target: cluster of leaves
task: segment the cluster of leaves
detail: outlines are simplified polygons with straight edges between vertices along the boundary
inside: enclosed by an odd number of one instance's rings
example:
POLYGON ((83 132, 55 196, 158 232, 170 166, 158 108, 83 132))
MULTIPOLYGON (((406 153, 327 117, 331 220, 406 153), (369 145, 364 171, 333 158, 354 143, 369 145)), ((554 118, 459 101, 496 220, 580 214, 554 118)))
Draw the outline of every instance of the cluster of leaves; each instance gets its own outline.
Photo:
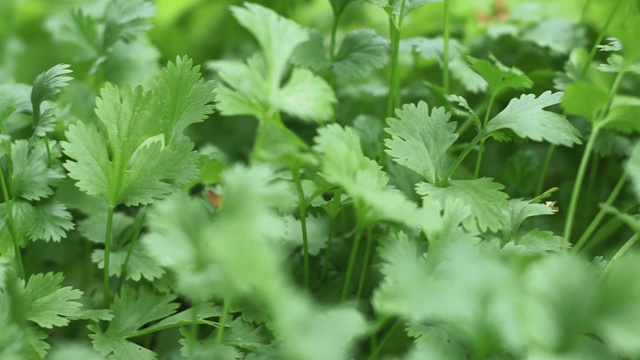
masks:
POLYGON ((640 280, 640 256, 633 248, 640 233, 636 204, 640 198, 640 145, 635 144, 640 127, 640 45, 640 7, 632 0, 616 0, 589 53, 584 24, 536 15, 531 4, 516 8, 468 30, 469 39, 452 39, 450 1, 444 0, 443 36, 401 39, 404 21, 423 8, 437 8, 436 0, 329 0, 334 18, 330 35, 304 27, 264 6, 251 3, 229 7, 234 19, 257 41, 248 59, 223 58, 205 63, 214 80, 205 80, 190 58, 181 56, 143 79, 113 70, 127 51, 149 54, 146 36, 156 9, 149 1, 104 0, 97 6, 73 11, 48 25, 57 32, 55 40, 68 47, 72 65, 57 64, 36 77, 32 84, 0 84, 0 359, 125 359, 427 359, 611 359, 640 357, 640 280), (213 144, 195 142, 186 134, 205 120, 219 118, 259 123, 245 164, 229 162, 213 144), (339 21, 355 5, 382 12, 389 19, 389 41, 370 28, 339 34, 339 21), (620 176, 598 179, 600 157, 619 166, 605 169, 620 176), (541 52, 548 58, 537 68, 521 58, 541 52), (87 67, 87 79, 71 79, 71 69, 87 67), (416 85, 413 79, 436 73, 443 77, 416 85), (74 99, 76 92, 84 86, 98 95, 74 99), (503 44, 511 49, 512 57, 494 49, 503 44), (550 28, 570 35, 555 39, 550 28))

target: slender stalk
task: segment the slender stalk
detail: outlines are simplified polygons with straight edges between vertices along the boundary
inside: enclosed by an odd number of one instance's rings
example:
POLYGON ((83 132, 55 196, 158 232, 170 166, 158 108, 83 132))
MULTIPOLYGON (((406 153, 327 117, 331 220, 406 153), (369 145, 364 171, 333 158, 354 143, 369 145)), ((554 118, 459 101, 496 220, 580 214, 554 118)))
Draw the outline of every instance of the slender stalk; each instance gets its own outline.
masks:
POLYGON ((334 194, 331 204, 333 210, 329 215, 330 217, 328 230, 329 232, 327 241, 327 245, 325 249, 324 255, 324 260, 321 273, 321 278, 324 278, 326 273, 327 267, 331 256, 333 237, 334 232, 335 228, 336 219, 340 211, 335 211, 339 206, 342 193, 342 189, 338 188, 334 194))
POLYGON ((369 268, 369 264, 371 259, 371 254, 373 246, 372 225, 367 228, 367 239, 365 252, 364 259, 357 290, 356 296, 356 300, 359 300, 363 290, 366 277, 369 268))
MULTIPOLYGON (((476 159, 476 162, 474 174, 474 178, 478 178, 484 150, 484 143, 485 139, 483 137, 480 143, 478 155, 476 159)), ((496 93, 491 94, 488 106, 485 115, 483 122, 483 129, 485 128, 489 120, 489 118, 495 99, 496 93)))
POLYGON ((303 245, 303 253, 304 263, 303 267, 304 287, 305 291, 309 291, 309 254, 308 239, 306 219, 307 201, 302 186, 299 167, 293 165, 291 171, 294 183, 297 190, 298 198, 299 217, 300 217, 302 235, 303 245))
POLYGON ((627 252, 637 241, 639 237, 637 233, 627 240, 627 241, 612 258, 607 265, 602 274, 600 278, 601 280, 605 278, 607 278, 606 277, 610 271, 611 267, 611 265, 615 262, 627 252))
POLYGON ((444 95, 447 96, 450 92, 450 73, 449 69, 450 53, 450 12, 450 6, 451 0, 444 0, 444 24, 443 35, 444 39, 443 50, 443 85, 444 95))
MULTIPOLYGON (((607 212, 601 208, 590 224, 582 235, 578 240, 572 250, 572 252, 576 253, 582 249, 586 242, 593 234, 597 229, 607 212)), ((615 200, 623 188, 626 182, 628 173, 624 172, 616 184, 609 196, 606 200, 604 204, 607 205, 611 205, 615 200)))
MULTIPOLYGON (((356 258, 361 240, 363 229, 362 222, 359 215, 358 217, 356 231, 353 245, 351 251, 344 282, 342 291, 341 296, 341 302, 344 302, 346 299, 348 294, 349 286, 356 258)), ((356 206, 356 212, 358 209, 356 206)))
POLYGON ((387 117, 392 117, 396 108, 397 108, 400 102, 399 99, 399 76, 398 72, 399 64, 399 49, 401 34, 401 29, 404 18, 406 4, 406 0, 402 0, 399 14, 397 16, 397 23, 391 14, 389 18, 391 41, 392 41, 391 64, 390 78, 389 82, 390 84, 387 102, 387 117))
POLYGON ((336 51, 335 53, 336 45, 337 31, 339 26, 339 22, 342 14, 342 12, 338 12, 340 13, 335 14, 334 19, 332 25, 330 38, 329 51, 329 57, 332 62, 335 60, 336 51))
POLYGON ((219 325, 218 332, 217 332, 215 340, 217 345, 221 345, 223 340, 223 336, 225 327, 228 320, 229 311, 231 303, 230 299, 225 299, 223 303, 223 307, 221 316, 219 321, 219 325))
POLYGON ((113 218, 115 210, 115 206, 109 205, 108 215, 107 220, 107 225, 105 239, 104 260, 103 285, 103 289, 104 305, 108 307, 110 303, 111 296, 110 295, 110 284, 109 280, 110 258, 112 230, 113 218))
POLYGON ((146 212, 146 207, 143 207, 138 213, 136 219, 136 226, 133 234, 131 238, 130 244, 122 268, 122 275, 119 281, 117 290, 121 289, 125 278, 126 278, 126 274, 129 262, 134 248, 136 244, 140 234, 142 228, 144 223, 144 219, 146 212))
MULTIPOLYGON (((597 46, 601 43, 606 35, 609 28, 623 0, 618 0, 604 25, 599 34, 598 37, 591 50, 589 56, 582 69, 579 79, 583 79, 585 76, 598 50, 597 46)), ((589 0, 585 6, 589 5, 589 0)))
POLYGON ((397 318, 391 327, 387 332, 384 337, 377 345, 368 358, 368 360, 377 360, 380 352, 384 347, 389 340, 390 339, 390 335, 393 333, 400 323, 400 322, 397 318))
MULTIPOLYGON (((15 256, 20 276, 22 279, 26 279, 25 277, 25 273, 20 246, 18 233, 15 221, 13 214, 13 200, 6 180, 5 179, 5 173, 0 165, 0 185, 2 189, 3 196, 5 200, 7 215, 7 221, 9 226, 9 230, 11 234, 13 241, 15 256)), ((7 155, 10 157, 10 153, 7 155)))
POLYGON ((552 144, 548 147, 547 153, 544 160, 536 186, 535 190, 535 194, 540 194, 544 186, 544 182, 546 178, 546 175, 550 166, 551 161, 556 147, 556 145, 552 144))
POLYGON ((573 187, 566 221, 563 235, 565 243, 567 246, 571 243, 570 239, 574 221, 581 189, 588 162, 596 140, 600 130, 600 126, 594 126, 592 133, 587 143, 581 160, 576 178, 573 187))
POLYGON ((449 168, 442 178, 438 183, 438 186, 444 185, 450 178, 457 168, 463 161, 473 148, 483 139, 485 134, 482 131, 476 135, 467 145, 463 151, 456 159, 452 165, 449 168))

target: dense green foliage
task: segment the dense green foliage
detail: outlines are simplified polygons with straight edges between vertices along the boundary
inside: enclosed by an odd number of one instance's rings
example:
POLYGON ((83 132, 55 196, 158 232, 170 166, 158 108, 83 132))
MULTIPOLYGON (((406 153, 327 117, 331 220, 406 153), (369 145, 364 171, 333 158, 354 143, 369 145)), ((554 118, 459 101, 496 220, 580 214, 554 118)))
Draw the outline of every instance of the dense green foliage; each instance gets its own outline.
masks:
POLYGON ((40 1, 2 0, 0 8, 0 359, 327 359, 640 359, 640 253, 635 247, 640 231, 640 143, 640 2, 635 0, 537 1, 370 0, 190 1, 157 0, 40 1))

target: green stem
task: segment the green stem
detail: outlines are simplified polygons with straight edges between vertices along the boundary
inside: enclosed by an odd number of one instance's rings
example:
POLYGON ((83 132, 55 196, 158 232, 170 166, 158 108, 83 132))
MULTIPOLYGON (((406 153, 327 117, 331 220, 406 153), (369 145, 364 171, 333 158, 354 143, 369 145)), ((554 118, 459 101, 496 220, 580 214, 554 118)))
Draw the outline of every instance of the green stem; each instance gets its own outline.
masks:
POLYGON ((339 25, 339 21, 342 14, 342 12, 335 14, 334 19, 332 25, 330 38, 329 51, 329 57, 332 63, 335 59, 335 55, 336 55, 335 51, 336 45, 337 32, 339 25))
POLYGON ((339 209, 342 193, 342 189, 338 188, 335 192, 331 201, 331 212, 329 213, 330 219, 329 221, 327 245, 325 249, 324 258, 324 262, 322 266, 321 278, 324 279, 328 265, 331 254, 332 248, 333 236, 335 229, 336 219, 339 213, 339 209))
POLYGON ((406 4, 406 0, 402 0, 400 12, 397 16, 397 22, 394 21, 393 15, 390 15, 389 19, 390 25, 390 32, 392 44, 391 61, 390 84, 387 102, 387 117, 392 117, 396 108, 397 108, 400 102, 399 100, 400 96, 399 91, 399 76, 398 72, 399 64, 399 49, 401 34, 401 29, 404 17, 405 8, 406 4))
POLYGON ((133 234, 131 240, 122 268, 122 275, 119 281, 117 290, 121 289, 123 283, 125 278, 126 278, 126 274, 128 266, 132 253, 140 234, 142 228, 144 223, 144 219, 146 211, 146 207, 143 207, 138 213, 136 217, 136 226, 133 234))
POLYGON ((363 290, 366 277, 369 267, 370 260, 371 256, 373 241, 372 231, 373 227, 369 226, 367 229, 367 239, 365 252, 364 259, 357 290, 356 296, 356 300, 359 300, 363 290))
POLYGON ((110 296, 110 283, 109 279, 110 259, 112 226, 115 209, 115 206, 109 204, 105 242, 104 257, 103 288, 104 306, 109 307, 111 297, 110 296))
MULTIPOLYGON (((585 231, 582 235, 578 240, 572 250, 572 252, 576 253, 581 250, 587 241, 593 234, 597 229, 607 212, 601 208, 585 231)), ((624 172, 616 184, 609 196, 606 200, 604 204, 611 205, 615 200, 623 188, 626 182, 628 173, 624 172)))
POLYGON ((444 0, 444 24, 443 35, 444 39, 443 50, 443 86, 445 98, 450 92, 450 76, 449 72, 450 50, 449 46, 450 44, 450 4, 451 0, 444 0))
POLYGON ((309 254, 308 239, 306 219, 307 202, 305 196, 301 181, 300 172, 299 167, 295 166, 291 168, 293 180, 297 191, 299 214, 301 224, 302 232, 304 266, 303 264, 304 282, 304 287, 305 291, 309 291, 309 254))
POLYGON ((395 331, 400 322, 397 318, 391 327, 387 332, 384 337, 378 344, 374 350, 368 358, 368 360, 374 360, 378 359, 378 356, 380 352, 384 347, 391 337, 390 335, 395 331))
MULTIPOLYGON (((474 178, 478 178, 484 150, 484 144, 485 138, 481 138, 480 144, 477 159, 476 157, 476 162, 474 174, 474 178)), ((491 94, 488 105, 483 122, 483 129, 485 128, 488 122, 495 99, 496 94, 491 94)))
POLYGON ((551 161, 556 147, 557 145, 551 144, 548 149, 543 164, 537 183, 535 190, 535 194, 540 194, 544 186, 544 182, 546 178, 546 175, 550 166, 551 161))
MULTIPOLYGON (((10 231, 13 241, 15 256, 19 272, 21 278, 26 280, 25 273, 20 246, 18 233, 15 221, 13 214, 13 201, 12 196, 6 180, 5 179, 5 173, 0 165, 0 185, 2 189, 3 196, 5 200, 7 215, 7 219, 10 231)), ((9 159, 12 157, 10 151, 7 155, 9 159)), ((10 148, 11 145, 7 146, 10 148)), ((10 159, 7 162, 9 163, 10 159)))
POLYGON ((618 0, 603 27, 600 32, 596 41, 593 45, 588 58, 582 69, 579 79, 583 79, 585 76, 590 66, 594 59, 598 49, 597 47, 602 41, 606 35, 609 27, 613 20, 619 7, 622 3, 622 0, 618 0))
POLYGON ((581 160, 576 178, 573 187, 566 221, 563 235, 564 237, 565 245, 569 246, 571 242, 570 241, 571 234, 575 217, 575 215, 583 181, 589 159, 594 146, 595 142, 600 130, 600 126, 594 126, 592 133, 588 140, 581 160))
MULTIPOLYGON (((346 272, 342 291, 341 296, 341 302, 345 301, 347 297, 351 278, 356 258, 361 240, 363 230, 362 221, 358 215, 355 237, 353 245, 351 251, 349 261, 346 272)), ((356 205, 356 211, 360 210, 356 205)))
POLYGON ((456 159, 452 165, 449 168, 442 178, 438 183, 438 187, 446 184, 457 168, 463 161, 473 148, 483 139, 485 134, 482 131, 476 135, 468 144, 460 155, 456 159))
POLYGON ((231 302, 229 299, 225 299, 223 303, 223 307, 221 316, 220 318, 218 332, 217 332, 215 340, 217 345, 221 345, 223 340, 224 329, 225 329, 228 319, 230 304, 231 306, 231 302))
POLYGON ((610 272, 611 266, 614 262, 615 262, 627 252, 637 241, 639 237, 637 233, 627 240, 627 241, 612 258, 607 265, 602 274, 600 279, 605 279, 609 272, 610 272))

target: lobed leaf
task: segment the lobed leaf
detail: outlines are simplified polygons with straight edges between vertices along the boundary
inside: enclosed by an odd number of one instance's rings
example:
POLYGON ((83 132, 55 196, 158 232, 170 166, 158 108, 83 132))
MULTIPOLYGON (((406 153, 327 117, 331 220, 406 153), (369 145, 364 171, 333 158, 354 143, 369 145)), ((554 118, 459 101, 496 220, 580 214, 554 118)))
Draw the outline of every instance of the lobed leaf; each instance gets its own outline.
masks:
POLYGON ((496 58, 492 55, 490 55, 490 61, 478 59, 471 57, 467 57, 467 58, 471 64, 471 68, 485 79, 488 85, 489 93, 494 97, 502 91, 510 88, 519 90, 531 88, 533 82, 520 70, 514 67, 509 68, 503 64, 496 58))
POLYGON ((384 67, 389 62, 389 46, 388 41, 377 35, 373 29, 362 29, 349 32, 345 37, 331 65, 333 72, 340 78, 349 79, 362 78, 370 75, 373 70, 384 67))
POLYGON ((386 152, 399 164, 406 166, 424 177, 429 183, 434 184, 442 177, 445 158, 448 150, 459 136, 454 133, 456 122, 449 122, 451 114, 445 112, 444 108, 434 108, 429 114, 429 106, 421 100, 417 106, 412 104, 405 105, 396 111, 397 118, 390 118, 386 120, 389 127, 384 130, 391 135, 391 139, 385 139, 386 152))
POLYGON ((504 129, 508 129, 512 131, 520 137, 537 141, 546 141, 552 144, 571 147, 575 144, 580 144, 580 133, 564 116, 548 111, 542 110, 546 107, 557 104, 561 101, 563 94, 562 92, 551 93, 551 91, 546 91, 536 98, 534 94, 523 95, 519 98, 511 100, 506 108, 489 121, 485 129, 489 133, 504 129))
POLYGON ((25 318, 45 328, 65 326, 69 323, 69 318, 80 316, 82 303, 73 300, 79 300, 83 293, 79 290, 60 286, 64 278, 63 273, 50 273, 44 274, 37 274, 30 277, 26 284, 23 284, 20 297, 23 304, 24 313, 25 318))

